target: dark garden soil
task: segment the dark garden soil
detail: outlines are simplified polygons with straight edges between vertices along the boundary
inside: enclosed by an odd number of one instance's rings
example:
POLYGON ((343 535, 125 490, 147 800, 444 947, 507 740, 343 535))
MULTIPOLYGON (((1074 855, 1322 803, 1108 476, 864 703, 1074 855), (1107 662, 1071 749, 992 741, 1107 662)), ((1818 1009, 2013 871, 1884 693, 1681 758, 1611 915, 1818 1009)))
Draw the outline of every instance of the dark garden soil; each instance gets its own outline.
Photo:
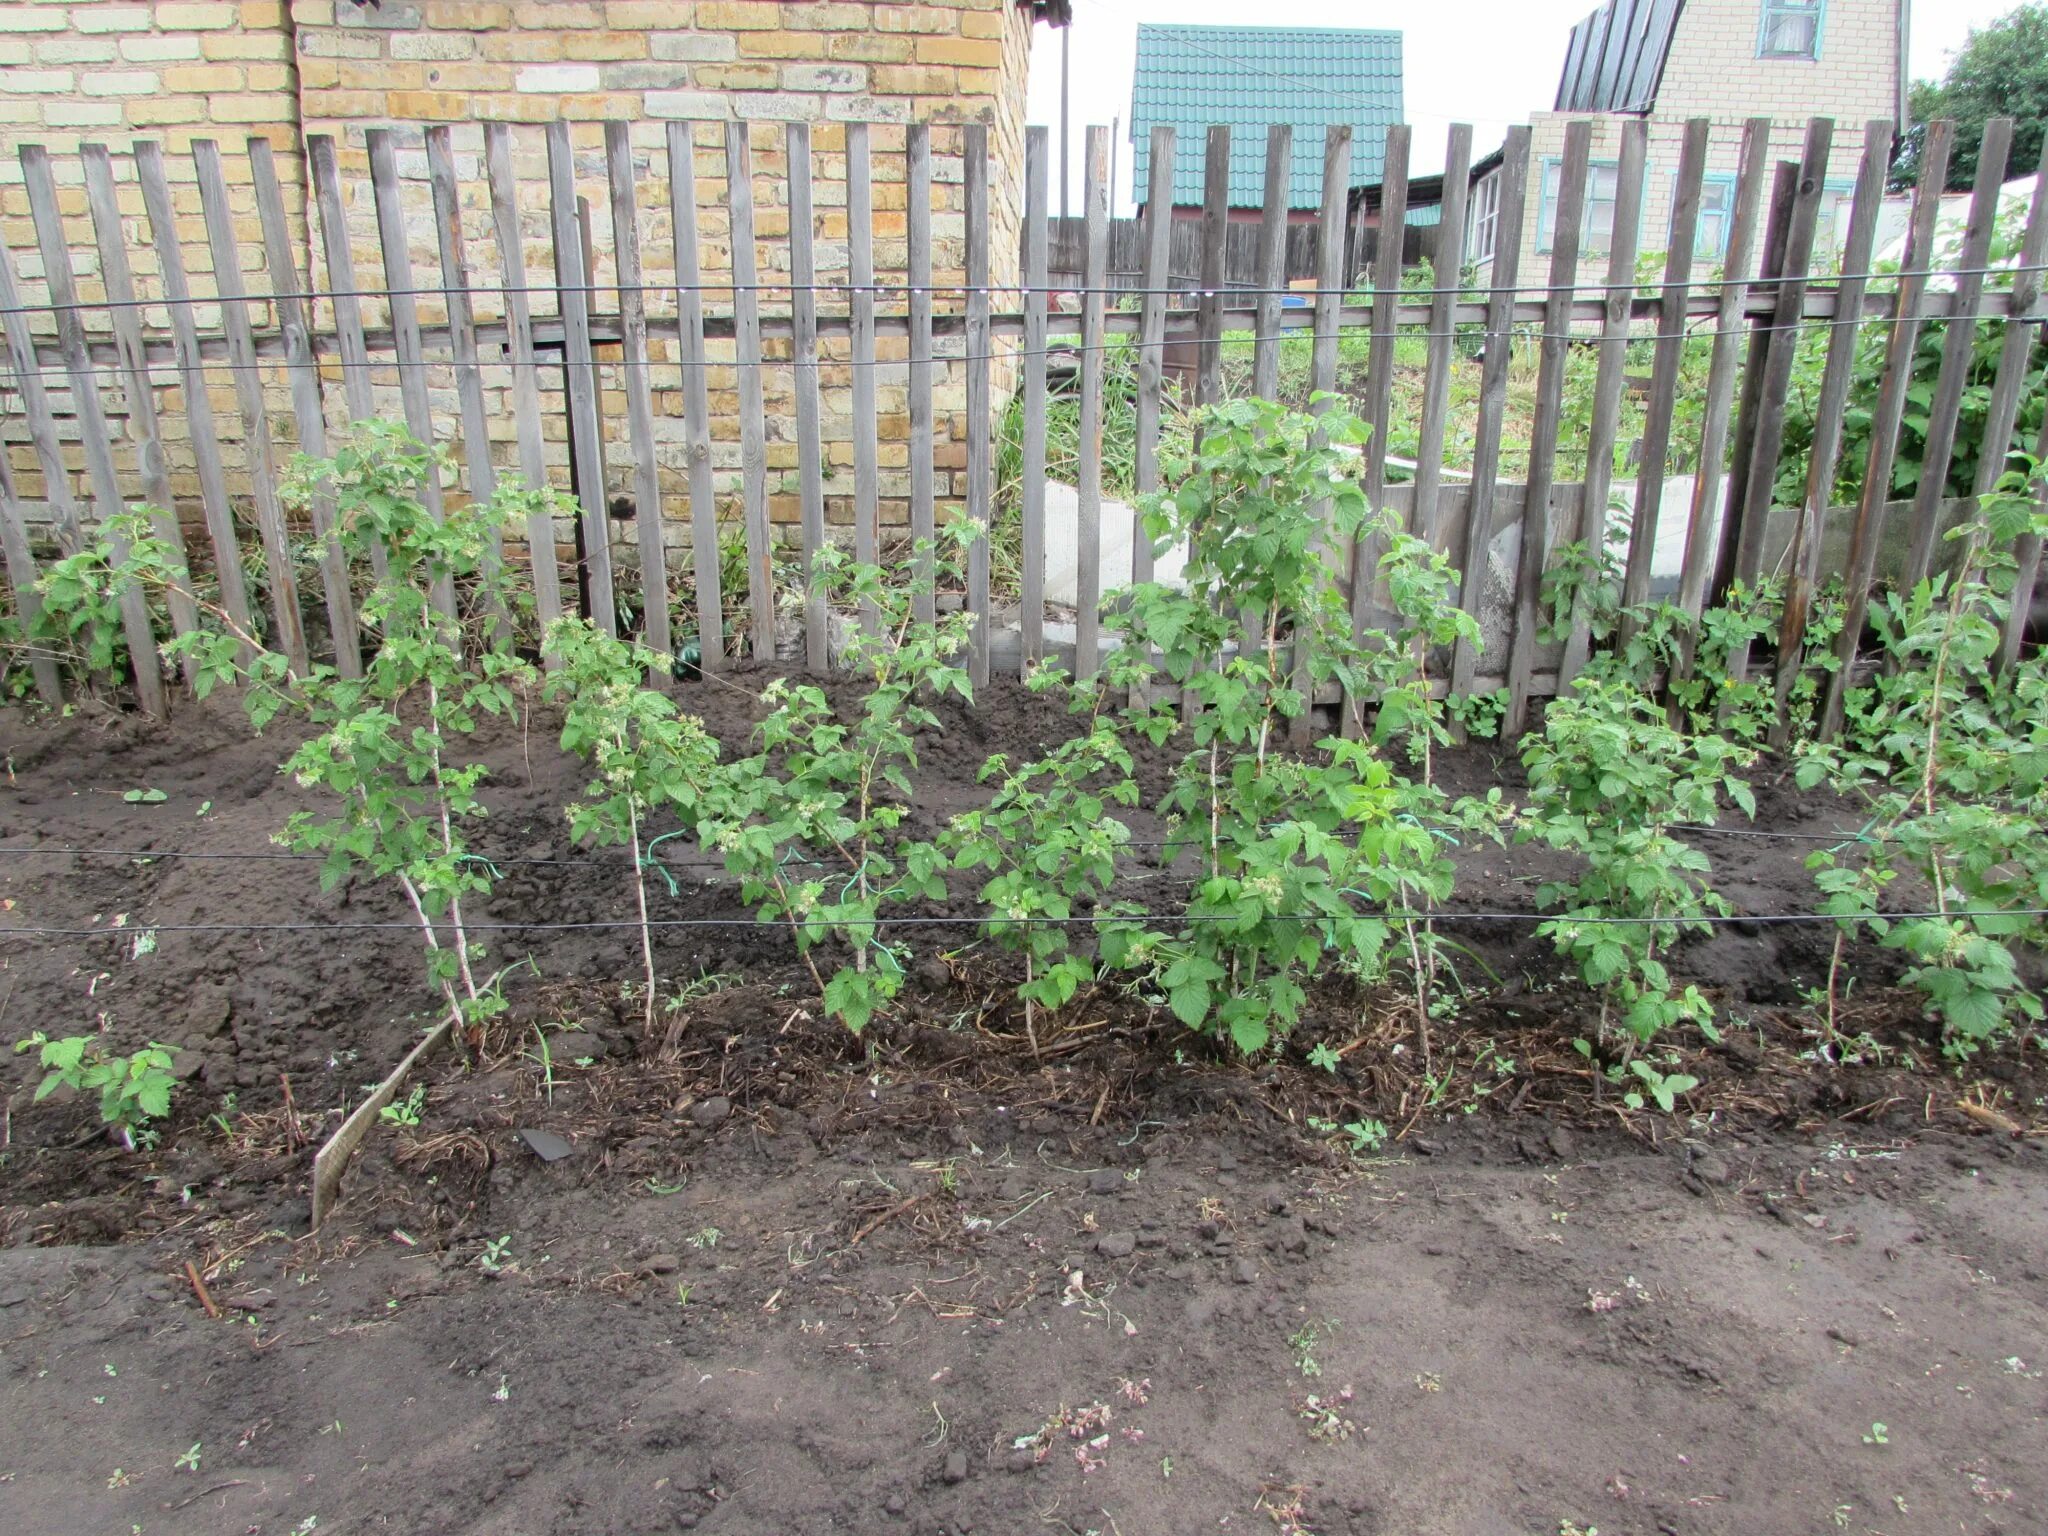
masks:
MULTIPOLYGON (((1005 966, 964 923, 907 929, 913 980, 895 1013, 858 1042, 819 1017, 811 980, 780 931, 744 924, 660 929, 659 970, 689 990, 669 1040, 642 1038, 626 860, 570 847, 560 809, 583 782, 542 718, 488 739, 490 820, 476 836, 504 875, 476 920, 511 999, 476 1070, 435 1058, 418 1127, 377 1129, 323 1232, 306 1234, 310 1151, 431 1020, 417 940, 394 893, 347 881, 333 893, 268 839, 304 797, 232 711, 191 710, 171 728, 115 717, 0 721, 0 1039, 104 1029, 120 1047, 167 1041, 185 1080, 159 1147, 136 1154, 105 1140, 91 1104, 32 1098, 30 1059, 10 1057, 0 1084, 0 1533, 789 1533, 1515 1533, 1519 1536, 2048 1530, 2048 1076, 2032 1048, 1945 1070, 1888 954, 1859 946, 1843 1026, 1869 1038, 1842 1067, 1817 1067, 1805 992, 1825 979, 1832 929, 1745 921, 1682 948, 1676 969, 1715 995, 1722 1038, 1685 1040, 1689 1116, 1630 1113, 1572 1046, 1594 1011, 1526 922, 1447 918, 1473 996, 1423 1036, 1400 996, 1323 985, 1281 1059, 1232 1063, 1137 998, 1085 996, 1028 1046, 1005 966), (1360 1156, 1333 1127, 1370 1117, 1397 1139, 1360 1156), (553 1131, 569 1155, 543 1162, 518 1132, 553 1131), (1343 1052, 1335 1074, 1305 1064, 1316 1042, 1343 1052)), ((1759 774, 1760 837, 1702 834, 1719 889, 1748 916, 1811 910, 1804 855, 1855 811, 1759 774)), ((989 751, 1031 751, 1064 729, 1055 706, 1002 685, 927 744, 913 821, 926 829, 972 800, 989 751)), ((1455 912, 1528 914, 1548 864, 1531 849, 1465 849, 1455 912)), ((666 922, 745 918, 724 876, 677 837, 651 899, 666 922)), ((732 748, 761 710, 749 692, 705 682, 683 691, 732 748)), ((1517 789, 1517 765, 1475 748, 1439 765, 1459 790, 1517 789)), ((1125 895, 1155 900, 1178 876, 1138 860, 1125 895)))

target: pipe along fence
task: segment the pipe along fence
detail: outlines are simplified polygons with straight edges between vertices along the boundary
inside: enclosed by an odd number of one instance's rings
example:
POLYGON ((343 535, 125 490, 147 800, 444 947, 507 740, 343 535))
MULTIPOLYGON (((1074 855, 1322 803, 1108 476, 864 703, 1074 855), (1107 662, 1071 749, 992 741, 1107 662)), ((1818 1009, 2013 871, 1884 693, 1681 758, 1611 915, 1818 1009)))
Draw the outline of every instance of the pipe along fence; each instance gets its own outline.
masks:
MULTIPOLYGON (((2036 371, 2048 244, 2048 174, 2001 276, 1990 262, 2011 124, 1991 123, 1961 245, 1943 255, 1938 223, 1950 128, 1930 124, 1903 264, 1880 276, 1871 262, 1893 125, 1867 124, 1839 276, 1816 268, 1816 231, 1835 125, 1813 120, 1799 161, 1770 164, 1768 119, 1746 123, 1720 263, 1695 240, 1710 143, 1705 119, 1686 127, 1659 277, 1639 279, 1647 125, 1622 125, 1611 238, 1600 271, 1581 257, 1593 129, 1568 125, 1546 272, 1520 270, 1532 170, 1529 129, 1508 132, 1490 280, 1462 285, 1470 128, 1451 128, 1435 286, 1403 290, 1400 242, 1383 241, 1363 291, 1344 286, 1350 129, 1329 129, 1312 280, 1289 286, 1291 129, 1271 128, 1255 282, 1227 282, 1229 129, 1211 127, 1193 302, 1173 269, 1170 220, 1145 228, 1138 288, 1119 295, 1108 278, 1107 131, 1086 131, 1083 280, 1073 309, 1050 303, 1047 132, 1028 130, 1021 187, 993 188, 1009 219, 998 239, 986 127, 947 128, 958 155, 936 156, 934 128, 849 124, 831 151, 845 178, 843 230, 814 201, 812 127, 793 122, 774 146, 746 124, 603 125, 601 153, 577 149, 570 124, 367 131, 366 174, 343 178, 344 145, 311 136, 295 211, 268 140, 247 143, 248 186, 229 190, 219 145, 195 141, 186 167, 141 140, 124 156, 88 143, 72 166, 31 145, 19 153, 35 249, 0 250, 0 529, 16 611, 33 609, 39 558, 78 547, 94 522, 139 503, 295 664, 361 668, 355 582, 323 528, 288 518, 275 481, 287 451, 323 454, 336 431, 396 404, 415 438, 460 448, 454 479, 427 496, 487 496, 502 471, 568 484, 579 508, 573 527, 533 526, 520 553, 541 623, 573 607, 666 653, 693 623, 706 670, 776 657, 778 545, 807 561, 828 537, 828 500, 860 560, 880 559, 886 531, 930 538, 943 510, 992 528, 996 423, 1020 399, 1019 571, 1013 617, 992 605, 988 534, 972 545, 962 601, 974 615, 972 673, 1029 667, 1055 645, 1086 676, 1117 637, 1105 594, 1104 427, 1111 355, 1135 351, 1131 488, 1159 489, 1162 422, 1188 402, 1165 384, 1168 347, 1193 349, 1192 404, 1224 397, 1226 348, 1249 346, 1251 391, 1276 395, 1285 354, 1307 350, 1307 387, 1337 390, 1344 348, 1364 351, 1349 387, 1373 433, 1357 468, 1364 489, 1463 569, 1462 601, 1500 640, 1451 657, 1450 689, 1505 688, 1508 729, 1582 667, 1595 640, 1582 620, 1545 639, 1544 576, 1565 544, 1599 548, 1608 529, 1625 388, 1643 406, 1621 598, 1634 606, 1650 595, 1660 527, 1685 530, 1675 599, 1694 616, 1738 581, 1784 580, 1780 673, 1796 668, 1824 562, 1845 577, 1842 659, 1853 660, 1874 585, 1926 574, 1944 518, 1958 411, 1987 326, 2000 333, 1973 492, 1995 484, 2036 371), (1071 631, 1049 625, 1047 455, 1052 415, 1078 411, 1071 631), (1827 334, 1803 498, 1774 506, 1797 348, 1803 333, 1827 334), (1860 497, 1829 520, 1860 337, 1884 333, 1860 497), (1536 359, 1525 473, 1501 478, 1516 346, 1536 359), (1415 434, 1408 480, 1390 483, 1390 433, 1403 343, 1415 434), (1447 472, 1455 372, 1478 355, 1466 467, 1447 472), (1665 505, 1676 417, 1695 417, 1700 446, 1683 504, 1665 505), (1890 493, 1907 411, 1925 420, 1918 491, 1896 504, 1890 493), (1589 411, 1567 420, 1567 362, 1597 356, 1589 411), (1945 328, 1931 393, 1916 394, 1915 366, 1933 326, 1945 328), (359 273, 352 209, 383 269, 381 287, 359 273), (1583 446, 1583 482, 1560 484, 1560 437, 1583 446), (1711 348, 1703 384, 1681 381, 1688 341, 1711 348), (608 239, 577 186, 602 178, 608 239), (237 233, 237 197, 254 205, 260 250, 237 233), (1629 379, 1631 343, 1651 353, 1647 385, 1629 379), (195 190, 206 263, 187 258, 195 190), (695 609, 674 610, 680 571, 695 609), (900 180, 900 215, 877 197, 900 180)), ((135 595, 125 616, 136 697, 151 712, 167 707, 150 614, 135 595)), ((1360 627, 1376 620, 1361 552, 1333 547, 1329 563, 1360 627)), ((1382 220, 1404 221, 1410 131, 1389 129, 1382 220)), ((832 615, 802 604, 800 660, 827 669, 832 615)), ((1166 127, 1152 141, 1150 207, 1167 208, 1177 145, 1166 127)), ((2007 652, 2015 650, 2040 557, 2024 546, 2007 652)), ((1128 575, 1149 580, 1153 556, 1136 535, 1128 575)), ((45 662, 35 682, 53 702, 61 680, 45 662)))

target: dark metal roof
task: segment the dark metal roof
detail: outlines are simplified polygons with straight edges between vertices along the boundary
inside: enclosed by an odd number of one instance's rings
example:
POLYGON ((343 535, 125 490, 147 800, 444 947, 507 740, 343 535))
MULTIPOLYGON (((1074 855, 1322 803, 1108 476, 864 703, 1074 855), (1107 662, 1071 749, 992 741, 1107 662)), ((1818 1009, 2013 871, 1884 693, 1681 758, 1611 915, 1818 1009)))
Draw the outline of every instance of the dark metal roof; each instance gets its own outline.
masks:
POLYGON ((1558 111, 1599 112, 1647 112, 1653 107, 1684 0, 1610 0, 1573 28, 1555 105, 1558 111))
POLYGON ((1204 130, 1215 123, 1231 126, 1230 206, 1257 207, 1262 204, 1267 125, 1293 124, 1290 207, 1311 209, 1320 205, 1325 127, 1345 123, 1355 128, 1350 182, 1379 179, 1387 127, 1402 120, 1402 40, 1399 32, 1381 31, 1142 24, 1138 28, 1131 125, 1135 195, 1142 202, 1148 184, 1151 128, 1158 123, 1177 128, 1174 202, 1185 207, 1202 203, 1204 130))

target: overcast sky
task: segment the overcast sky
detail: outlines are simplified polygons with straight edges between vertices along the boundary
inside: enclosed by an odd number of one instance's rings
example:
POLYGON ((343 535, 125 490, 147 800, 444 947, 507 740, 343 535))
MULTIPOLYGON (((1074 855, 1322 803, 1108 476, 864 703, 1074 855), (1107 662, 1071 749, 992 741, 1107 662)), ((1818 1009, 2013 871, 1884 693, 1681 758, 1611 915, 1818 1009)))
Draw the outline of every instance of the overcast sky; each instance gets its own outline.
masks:
MULTIPOLYGON (((1070 183, 1073 213, 1079 214, 1083 126, 1117 119, 1115 213, 1130 213, 1129 117, 1137 22, 1243 25, 1251 15, 1259 25, 1395 29, 1404 33, 1406 119, 1415 126, 1415 170, 1418 175, 1441 169, 1444 132, 1453 120, 1474 124, 1476 153, 1496 145, 1507 126, 1552 105, 1571 27, 1595 8, 1596 0, 1441 0, 1423 5, 1393 0, 1266 0, 1252 8, 1235 0, 1073 0, 1070 183)), ((1912 7, 1911 72, 1915 78, 1937 78, 1970 30, 2011 12, 2017 0, 1921 0, 1912 7)), ((1060 68, 1060 32, 1041 26, 1037 30, 1029 84, 1028 121, 1053 127, 1057 156, 1060 68)))

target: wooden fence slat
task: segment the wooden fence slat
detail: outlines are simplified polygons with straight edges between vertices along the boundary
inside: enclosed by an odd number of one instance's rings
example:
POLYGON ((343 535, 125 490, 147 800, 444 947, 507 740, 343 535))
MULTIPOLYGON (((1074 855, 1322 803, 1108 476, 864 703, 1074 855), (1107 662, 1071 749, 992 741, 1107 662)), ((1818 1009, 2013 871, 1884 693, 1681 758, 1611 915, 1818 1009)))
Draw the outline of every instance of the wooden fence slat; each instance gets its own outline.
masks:
POLYGON ((77 553, 84 545, 81 518, 70 476, 63 459, 41 364, 26 310, 22 306, 11 251, 0 241, 0 329, 4 331, 15 388, 20 393, 27 431, 46 482, 45 498, 49 505, 59 550, 66 555, 77 553))
MULTIPOLYGON (((154 536, 173 550, 174 560, 189 580, 189 563, 163 446, 154 390, 148 367, 141 316, 108 151, 104 144, 86 143, 80 149, 88 205, 92 216, 103 284, 109 302, 112 330, 127 398, 128 423, 138 449, 138 470, 154 536)), ((189 590, 171 591, 166 601, 176 635, 192 633, 199 625, 198 608, 189 590)), ((197 658, 187 657, 183 670, 188 686, 198 675, 197 658)))
POLYGON ((1893 127, 1889 119, 1875 119, 1865 125, 1863 154, 1851 206, 1850 219, 1834 301, 1835 314, 1816 403, 1806 485, 1789 558, 1785 600, 1781 621, 1775 687, 1777 714, 1772 730, 1772 745, 1783 747, 1789 735, 1788 701, 1804 666, 1804 639, 1820 575, 1821 547, 1826 513, 1832 502, 1845 408, 1854 373, 1861 324, 1847 317, 1861 317, 1889 166, 1893 127))
MULTIPOLYGON (((853 524, 855 561, 875 566, 880 560, 879 469, 876 374, 876 306, 872 227, 872 162, 868 124, 851 122, 846 128, 847 230, 851 377, 850 414, 854 468, 853 524)), ((862 599, 860 613, 862 628, 872 636, 878 629, 878 611, 871 599, 862 599)))
MULTIPOLYGON (((117 563, 127 557, 128 541, 109 530, 110 521, 124 514, 124 508, 98 381, 91 364, 67 239, 46 149, 38 144, 21 146, 20 161, 57 330, 83 446, 98 524, 117 563)), ((120 598, 123 629, 140 702, 147 713, 161 716, 167 710, 159 657, 146 592, 131 583, 120 598)))
POLYGON ((761 365, 762 333, 760 320, 751 151, 746 122, 729 122, 725 129, 725 141, 734 315, 734 340, 740 396, 743 517, 747 544, 753 656, 757 662, 772 662, 775 656, 776 597, 773 584, 771 533, 768 514, 763 381, 761 365))
MULTIPOLYGON (((1715 512, 1718 507, 1731 404, 1742 343, 1743 304, 1747 295, 1750 250, 1756 239, 1768 154, 1769 119, 1751 118, 1745 124, 1735 195, 1736 204, 1727 239, 1702 420, 1700 448, 1679 586, 1679 606, 1696 620, 1703 607, 1706 587, 1712 573, 1715 512)), ((1679 668, 1689 676, 1694 641, 1690 629, 1681 635, 1679 668)))
MULTIPOLYGON (((1497 513, 1499 464, 1513 336, 1512 321, 1519 269, 1530 154, 1530 131, 1526 125, 1511 125, 1504 139, 1490 292, 1488 302, 1470 496, 1468 500, 1460 598, 1460 608, 1477 620, 1483 608, 1497 513)), ((1472 692, 1480 647, 1463 637, 1454 645, 1449 690, 1462 695, 1472 692)))
MULTIPOLYGON (((2025 534, 2015 543, 2016 570, 1997 658, 1998 670, 2008 671, 2016 665, 2031 616, 2031 610, 2042 564, 2043 540, 2039 535, 2025 534)), ((2044 419, 2034 450, 2036 463, 2048 463, 2048 419, 2044 419)), ((2034 491, 2044 509, 2048 509, 2048 475, 2037 476, 2034 491)))
POLYGON ((664 657, 674 657, 665 535, 666 528, 655 443, 646 307, 642 283, 638 205, 629 123, 613 119, 605 124, 606 157, 622 342, 622 369, 634 466, 635 518, 641 567, 642 640, 647 647, 664 657))
MULTIPOLYGON (((248 142, 252 182, 279 325, 282 332, 299 452, 319 459, 328 457, 324 408, 305 295, 309 287, 293 253, 272 146, 267 138, 253 135, 248 142)), ((314 488, 308 507, 318 548, 323 592, 338 672, 347 679, 363 674, 359 633, 348 562, 336 525, 336 503, 333 491, 325 485, 314 488)))
POLYGON ((585 236, 575 188, 575 169, 567 122, 557 120, 546 125, 546 136, 556 292, 564 337, 564 368, 570 419, 570 448, 582 529, 581 572, 589 619, 604 635, 617 636, 618 628, 610 552, 610 534, 598 404, 600 388, 590 334, 592 270, 586 257, 585 236))
MULTIPOLYGON (((529 488, 540 489, 548 485, 540 420, 539 389, 519 213, 519 194, 512 163, 511 131, 505 123, 485 124, 485 157, 512 375, 512 407, 516 422, 520 476, 529 488)), ((553 518, 547 511, 538 508, 529 514, 527 538, 537 617, 543 631, 562 615, 560 585, 553 518)))
POLYGON ((698 235, 694 123, 671 120, 665 133, 669 166, 671 221, 678 300, 678 339, 683 391, 693 567, 701 669, 712 672, 726 667, 729 658, 724 628, 720 534, 713 474, 700 250, 698 235))
POLYGON ((1688 338, 1686 320, 1712 120, 1692 117, 1684 125, 1667 244, 1657 330, 1628 550, 1624 571, 1618 643, 1625 645, 1635 632, 1635 613, 1648 602, 1681 370, 1688 338))
MULTIPOLYGON (((934 443, 930 124, 918 121, 906 129, 908 384, 910 484, 910 526, 914 546, 929 546, 936 537, 934 443)), ((934 568, 931 553, 925 552, 913 561, 913 613, 920 622, 930 623, 935 615, 934 568)))
MULTIPOLYGON (((472 302, 471 281, 461 223, 460 192, 449 127, 439 123, 425 129, 425 146, 454 378, 459 405, 468 495, 472 501, 488 501, 495 492, 497 476, 491 453, 472 302)), ((503 567, 504 555, 501 531, 490 530, 487 560, 494 571, 503 567)), ((509 636, 509 621, 500 615, 504 635, 509 636)))
POLYGON ((1093 677, 1099 665, 1101 589, 1101 531, 1105 307, 1107 247, 1107 128, 1090 124, 1085 133, 1084 206, 1088 235, 1084 281, 1078 464, 1078 560, 1076 606, 1076 677, 1093 677))
MULTIPOLYGON (((373 199, 402 408, 409 434, 426 450, 438 449, 427 380, 427 368, 415 294, 415 282, 390 130, 377 128, 365 130, 373 199)), ((446 515, 439 465, 436 461, 419 486, 421 503, 437 523, 446 515)), ((452 619, 457 611, 452 582, 445 578, 435 581, 431 599, 438 610, 452 619)))
MULTIPOLYGON (((1591 556, 1598 557, 1605 547, 1621 395, 1625 378, 1647 149, 1647 124, 1642 118, 1628 118, 1622 123, 1607 275, 1606 312, 1602 325, 1591 419, 1586 442, 1580 520, 1575 537, 1591 556)), ((1585 663, 1591 644, 1589 604, 1582 593, 1575 597, 1556 687, 1561 695, 1585 663)))
POLYGON ((1567 126, 1553 232, 1548 296, 1543 325, 1514 598, 1507 677, 1508 697, 1502 735, 1517 736, 1526 724, 1538 624, 1542 579, 1550 554, 1550 495, 1553 485, 1565 367, 1570 339, 1570 313, 1585 211, 1592 125, 1587 119, 1573 119, 1567 126))
MULTIPOLYGON (((1709 581, 1703 607, 1719 604, 1733 581, 1744 506, 1760 415, 1764 408, 1764 384, 1770 358, 1770 315, 1751 312, 1743 327, 1748 337, 1728 454, 1722 512, 1710 552, 1709 581)), ((1775 165, 1763 230, 1762 256, 1755 288, 1775 299, 1780 287, 1801 180, 1797 162, 1780 159, 1775 165)), ((1690 659, 1681 668, 1681 675, 1690 675, 1690 659)))
POLYGON ((239 266, 240 250, 218 147, 212 140, 194 140, 191 146, 212 259, 229 364, 243 419, 245 460, 267 567, 269 593, 277 643, 295 673, 307 670, 308 658, 297 584, 283 508, 277 494, 277 473, 264 392, 252 335, 250 309, 263 301, 246 297, 239 266))
MULTIPOLYGON (((1134 487, 1139 496, 1159 490, 1158 446, 1163 408, 1164 352, 1171 272, 1172 190, 1176 137, 1174 126, 1160 123, 1152 128, 1145 221, 1138 369, 1138 395, 1135 410, 1134 487)), ((1133 584, 1150 582, 1155 574, 1151 540, 1144 534, 1142 514, 1133 508, 1133 584)), ((1041 265, 1039 280, 1042 286, 1046 276, 1041 265)))
POLYGON ((374 391, 359 297, 359 288, 342 197, 333 138, 326 135, 310 135, 307 140, 308 167, 319 212, 330 299, 335 316, 341 376, 348 415, 353 422, 375 419, 374 391))
MULTIPOLYGON (((1396 314, 1401 296, 1403 241, 1399 235, 1406 227, 1412 131, 1408 123, 1396 123, 1387 129, 1382 185, 1381 234, 1373 270, 1372 327, 1368 359, 1365 419, 1371 433, 1364 447, 1363 486, 1368 502, 1377 506, 1384 500, 1397 332, 1396 314)), ((1367 566, 1364 580, 1355 582, 1353 594, 1354 625, 1365 611, 1362 597, 1370 595, 1375 566, 1367 566)))
POLYGON ((825 546, 820 392, 817 365, 817 321, 813 217, 810 181, 812 170, 809 124, 793 121, 786 125, 787 185, 792 296, 792 363, 799 476, 799 496, 805 582, 806 665, 820 675, 827 669, 827 611, 824 591, 813 583, 813 565, 825 546))
MULTIPOLYGON (((25 632, 31 630, 42 608, 36 584, 39 578, 17 494, 8 453, 0 447, 0 552, 4 558, 17 619, 25 632)), ((54 659, 38 649, 29 653, 30 672, 43 703, 54 708, 63 704, 61 681, 54 659)), ((11 274, 11 260, 0 251, 0 265, 6 265, 11 274)))
MULTIPOLYGON (((2034 323, 2013 319, 2002 321, 1999 359, 1988 396, 1980 450, 1973 476, 1972 495, 1980 497, 1995 489, 2010 460, 2012 439, 2037 331, 2034 323)), ((2010 299, 2013 315, 2027 314, 2039 304, 2043 290, 2042 264, 2048 261, 2048 143, 2045 144, 2013 275, 2010 299)))
POLYGON ((1462 277, 1473 129, 1467 124, 1453 124, 1448 131, 1437 250, 1432 266, 1434 292, 1431 297, 1423 397, 1418 425, 1418 444, 1410 532, 1440 550, 1445 546, 1439 511, 1451 376, 1456 356, 1454 316, 1462 277))
MULTIPOLYGON (((1043 656, 1045 558, 1045 507, 1047 388, 1047 339, 1048 171, 1051 154, 1049 128, 1034 125, 1026 130, 1023 302, 1024 419, 1020 596, 1021 670, 1026 674, 1043 656)), ((1141 348, 1138 453, 1142 464, 1149 448, 1143 426, 1145 349, 1141 348)), ((1159 355, 1152 350, 1153 433, 1156 439, 1159 355)))
MULTIPOLYGON (((1964 393, 1973 369, 1978 321, 1959 318, 1945 321, 1941 359, 1926 427, 1909 546, 1898 584, 1908 591, 1928 574, 1937 537, 1964 393)), ((2013 133, 2012 119, 1998 116, 1984 125, 1970 210, 1955 267, 1953 295, 1956 304, 1973 308, 1985 285, 1984 270, 1989 259, 2013 133)))
POLYGON ((1952 122, 1936 120, 1925 125, 1920 173, 1902 268, 1896 282, 1885 368, 1871 422, 1863 491, 1852 530, 1845 584, 1843 625, 1837 644, 1838 667, 1829 676, 1818 733, 1827 740, 1840 729, 1852 670, 1861 641, 1903 419, 1922 322, 1921 311, 1954 134, 1952 122))
POLYGON ((248 601, 246 573, 225 486, 217 430, 207 382, 174 206, 162 163, 160 146, 152 140, 136 140, 132 149, 150 227, 171 327, 180 389, 222 605, 236 628, 253 635, 257 625, 248 601))
MULTIPOLYGON (((1348 124, 1326 127, 1318 256, 1317 286, 1310 368, 1311 413, 1321 415, 1330 408, 1328 402, 1316 402, 1315 396, 1335 391, 1338 362, 1346 253, 1344 221, 1350 179, 1352 130, 1348 124)), ((1307 698, 1312 684, 1310 642, 1305 636, 1293 645, 1292 678, 1295 686, 1307 698)), ((1310 710, 1306 707, 1288 722, 1289 742, 1298 749, 1306 746, 1312 736, 1310 710)), ((1340 728, 1348 736, 1355 736, 1362 727, 1357 699, 1347 698, 1342 702, 1340 728)), ((1335 555, 1326 536, 1320 542, 1320 553, 1332 576, 1336 575, 1335 555)), ((1327 500, 1316 507, 1316 524, 1327 533, 1332 509, 1327 500)))
MULTIPOLYGON (((1211 124, 1206 131, 1200 286, 1198 306, 1199 361, 1196 388, 1196 405, 1212 405, 1222 400, 1222 315, 1227 281, 1226 248, 1229 209, 1230 129, 1226 124, 1211 124)), ((1101 279, 1107 283, 1106 229, 1101 279)), ((1091 229, 1089 247, 1092 255, 1094 239, 1091 229)))
MULTIPOLYGON (((1722 551, 1733 556, 1725 584, 1717 570, 1716 602, 1737 582, 1753 590, 1761 576, 1762 548, 1773 503, 1793 367, 1800 341, 1813 252, 1819 203, 1826 184, 1834 124, 1832 119, 1816 118, 1810 122, 1796 178, 1784 248, 1774 266, 1779 281, 1776 310, 1761 338, 1767 348, 1762 375, 1760 404, 1749 446, 1746 480, 1733 533, 1724 525, 1722 551)), ((1729 657, 1730 677, 1739 681, 1747 676, 1751 644, 1744 638, 1729 657)), ((1731 493, 1730 506, 1739 505, 1731 493)))
POLYGON ((990 624, 991 426, 992 404, 991 371, 989 177, 987 125, 972 122, 963 127, 966 231, 966 356, 967 466, 966 513, 979 529, 968 553, 968 607, 973 616, 970 674, 975 687, 986 688, 990 672, 990 624))
POLYGON ((1286 242, 1290 211, 1292 168, 1292 126, 1277 122, 1268 128, 1258 265, 1252 394, 1261 399, 1276 400, 1279 393, 1281 339, 1279 334, 1286 280, 1286 242))

